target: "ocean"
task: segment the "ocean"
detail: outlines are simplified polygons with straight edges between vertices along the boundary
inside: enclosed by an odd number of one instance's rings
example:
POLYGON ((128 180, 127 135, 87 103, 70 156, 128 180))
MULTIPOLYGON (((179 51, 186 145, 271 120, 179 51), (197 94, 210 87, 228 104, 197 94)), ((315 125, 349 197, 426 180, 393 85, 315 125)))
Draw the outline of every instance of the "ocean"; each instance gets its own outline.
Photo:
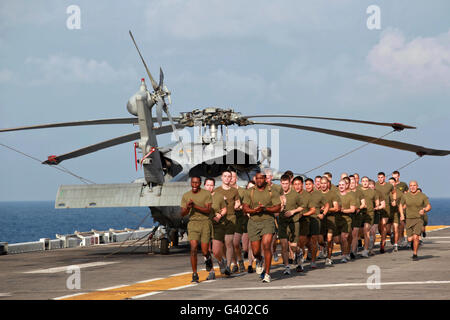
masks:
MULTIPOLYGON (((42 201, 34 202, 0 202, 0 242, 17 243, 22 242, 37 241, 41 238, 46 238, 55 239, 57 234, 71 234, 75 231, 81 232, 94 230, 105 231, 111 228, 116 229, 122 229, 126 228, 135 229, 140 226, 145 227, 152 227, 154 224, 150 214, 144 221, 150 210, 146 207, 116 208, 62 209, 54 209, 54 201, 42 201)), ((450 198, 430 198, 432 209, 428 214, 429 218, 429 225, 450 225, 450 198)))

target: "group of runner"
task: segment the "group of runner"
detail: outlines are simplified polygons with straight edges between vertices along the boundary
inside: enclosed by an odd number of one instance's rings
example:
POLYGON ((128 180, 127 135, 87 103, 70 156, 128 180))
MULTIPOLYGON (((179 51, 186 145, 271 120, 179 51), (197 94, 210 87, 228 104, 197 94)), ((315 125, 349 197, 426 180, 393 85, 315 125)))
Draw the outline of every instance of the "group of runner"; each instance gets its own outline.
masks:
POLYGON ((191 177, 191 190, 184 194, 181 201, 181 216, 189 215, 188 230, 188 239, 191 249, 192 282, 198 282, 197 263, 197 250, 199 243, 205 260, 206 269, 209 273, 207 280, 215 279, 212 256, 218 261, 221 274, 229 275, 233 273, 245 271, 244 259, 248 259, 248 273, 256 272, 263 282, 271 282, 270 269, 273 257, 278 262, 278 255, 276 251, 278 238, 281 245, 281 255, 284 267, 283 275, 291 274, 291 264, 297 272, 303 272, 303 264, 306 257, 311 260, 310 268, 317 269, 316 258, 325 258, 325 265, 333 265, 332 255, 334 244, 341 244, 341 264, 357 257, 358 245, 364 243, 361 256, 366 258, 374 254, 373 249, 377 231, 381 236, 379 253, 384 254, 388 234, 393 245, 393 252, 397 252, 399 247, 407 247, 409 242, 413 252, 413 261, 418 259, 417 254, 422 235, 425 236, 426 214, 431 208, 428 198, 419 188, 416 181, 411 181, 408 185, 400 180, 400 174, 397 170, 392 173, 392 177, 388 180, 383 172, 378 173, 376 182, 365 176, 361 178, 358 174, 349 175, 342 173, 337 187, 331 183, 332 174, 328 172, 314 179, 295 176, 291 171, 287 171, 280 177, 280 185, 272 183, 272 172, 268 170, 256 174, 245 188, 238 186, 236 172, 225 170, 221 176, 221 185, 216 187, 214 178, 207 178, 202 182, 201 177, 191 177), (407 240, 403 237, 406 229, 407 240), (252 267, 256 260, 255 271, 252 267))

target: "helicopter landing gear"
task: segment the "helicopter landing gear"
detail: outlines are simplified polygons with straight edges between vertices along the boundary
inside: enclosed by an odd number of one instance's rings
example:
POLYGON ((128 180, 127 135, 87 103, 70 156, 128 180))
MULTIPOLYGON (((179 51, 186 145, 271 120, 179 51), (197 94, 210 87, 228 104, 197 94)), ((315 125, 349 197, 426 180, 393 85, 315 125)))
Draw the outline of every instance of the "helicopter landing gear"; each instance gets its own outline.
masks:
POLYGON ((169 239, 165 238, 161 238, 160 241, 160 254, 164 255, 168 255, 170 250, 169 249, 169 239))

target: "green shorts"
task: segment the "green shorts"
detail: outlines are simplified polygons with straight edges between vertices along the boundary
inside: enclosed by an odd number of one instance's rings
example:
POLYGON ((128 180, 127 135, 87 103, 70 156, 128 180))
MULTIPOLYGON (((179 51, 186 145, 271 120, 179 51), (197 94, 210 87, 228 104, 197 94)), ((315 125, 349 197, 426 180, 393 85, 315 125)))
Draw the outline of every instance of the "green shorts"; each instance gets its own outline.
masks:
POLYGON ((300 217, 299 222, 298 220, 299 226, 299 236, 308 236, 310 232, 309 221, 309 217, 302 217, 304 216, 300 217))
POLYGON ((411 237, 413 235, 421 235, 424 222, 422 218, 416 218, 408 219, 407 217, 406 222, 406 227, 405 225, 407 237, 411 237))
POLYGON ((421 217, 423 221, 423 226, 427 226, 428 224, 428 217, 427 213, 423 213, 425 214, 421 217))
POLYGON ((390 217, 390 213, 389 211, 391 210, 382 209, 380 210, 378 210, 378 211, 380 215, 380 219, 385 218, 389 219, 390 217))
POLYGON ((237 225, 236 220, 237 220, 235 215, 230 215, 232 216, 226 216, 225 234, 228 235, 234 235, 234 234, 237 230, 237 225))
POLYGON ((274 234, 275 232, 275 225, 274 220, 273 218, 267 219, 260 221, 254 221, 254 220, 250 218, 247 225, 249 238, 250 241, 259 241, 261 240, 263 235, 266 234, 274 234))
POLYGON ((379 211, 381 210, 375 210, 374 215, 374 223, 372 223, 378 225, 380 222, 380 213, 379 211))
POLYGON ((309 217, 309 231, 308 236, 313 236, 320 235, 320 231, 321 225, 320 219, 316 217, 309 217))
POLYGON ((393 210, 393 223, 398 224, 400 224, 400 214, 398 210, 393 210))
POLYGON ((188 237, 188 241, 197 240, 195 241, 199 241, 202 243, 209 243, 212 235, 212 224, 210 220, 206 220, 199 220, 189 221, 187 227, 188 237))
POLYGON ((212 224, 213 230, 212 239, 224 242, 225 238, 226 227, 226 223, 225 222, 217 223, 213 222, 212 224))
POLYGON ((361 212, 359 212, 350 215, 352 222, 352 229, 355 228, 360 228, 362 224, 362 216, 361 212))
POLYGON ((335 236, 337 235, 336 221, 336 217, 335 213, 330 214, 327 214, 326 219, 327 219, 326 224, 327 233, 332 235, 335 236))
POLYGON ((279 219, 278 232, 278 238, 281 239, 286 239, 290 242, 296 242, 298 238, 299 232, 298 223, 295 223, 292 218, 281 218, 279 219))
POLYGON ((340 235, 342 233, 351 233, 352 229, 352 220, 350 216, 343 214, 339 214, 337 215, 336 216, 336 229, 337 235, 340 235))
POLYGON ((364 211, 362 214, 362 223, 363 225, 367 223, 368 224, 372 226, 374 224, 375 220, 375 213, 373 211, 371 212, 364 211))
POLYGON ((236 233, 242 234, 247 233, 247 229, 248 217, 247 215, 239 212, 236 212, 236 233))
POLYGON ((327 216, 323 216, 325 217, 321 220, 320 221, 320 234, 324 236, 326 240, 327 232, 328 232, 327 229, 327 216))

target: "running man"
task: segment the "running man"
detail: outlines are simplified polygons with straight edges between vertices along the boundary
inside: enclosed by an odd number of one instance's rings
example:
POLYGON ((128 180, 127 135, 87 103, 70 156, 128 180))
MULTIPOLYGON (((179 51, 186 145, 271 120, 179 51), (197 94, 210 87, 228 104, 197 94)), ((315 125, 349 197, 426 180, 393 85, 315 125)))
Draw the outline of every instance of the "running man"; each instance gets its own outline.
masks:
POLYGON ((399 208, 401 220, 406 220, 406 229, 408 240, 412 242, 413 253, 412 260, 418 260, 419 239, 423 226, 423 215, 431 210, 431 206, 427 196, 418 190, 418 186, 417 181, 411 181, 409 184, 409 191, 402 196, 401 202, 399 208))
POLYGON ((385 208, 386 204, 383 194, 377 189, 375 187, 375 181, 374 181, 370 179, 369 182, 369 188, 375 191, 376 195, 377 198, 379 202, 379 206, 374 209, 374 223, 370 231, 369 256, 370 254, 370 256, 374 255, 373 249, 376 238, 376 233, 378 229, 379 231, 379 225, 381 217, 381 213, 380 212, 385 208))
POLYGON ((380 201, 375 190, 369 187, 369 178, 365 176, 361 180, 361 190, 363 197, 365 201, 365 207, 361 209, 363 227, 364 237, 364 249, 362 253, 362 257, 368 258, 369 254, 370 234, 371 229, 375 222, 375 210, 378 210, 380 206, 380 201))
POLYGON ((354 176, 350 176, 350 190, 355 194, 357 204, 355 213, 351 216, 352 218, 352 225, 351 244, 351 248, 350 255, 351 259, 355 259, 357 256, 358 243, 360 231, 362 224, 362 217, 361 210, 366 208, 365 200, 360 188, 359 189, 356 182, 356 178, 354 176))
MULTIPOLYGON (((310 194, 310 205, 315 208, 315 212, 309 216, 309 239, 311 250, 311 261, 310 265, 312 269, 317 269, 316 260, 317 254, 321 228, 321 224, 323 220, 329 209, 329 205, 321 191, 315 190, 314 189, 315 186, 312 179, 305 179, 305 187, 306 191, 310 194)), ((322 243, 323 245, 323 238, 322 243)))
POLYGON ((340 238, 342 256, 341 263, 347 263, 350 259, 349 253, 350 249, 348 239, 350 233, 352 229, 352 222, 351 215, 355 213, 357 204, 356 199, 352 192, 347 190, 345 178, 340 180, 338 185, 339 189, 339 193, 341 204, 342 204, 340 212, 336 216, 336 223, 337 233, 340 238))
POLYGON ((331 182, 328 178, 324 176, 321 180, 321 185, 322 193, 326 200, 329 206, 329 208, 325 219, 321 220, 324 221, 326 218, 326 223, 324 223, 323 233, 326 238, 327 246, 327 257, 324 265, 332 265, 332 261, 331 259, 333 247, 333 240, 336 244, 338 241, 336 230, 336 224, 335 217, 336 213, 340 211, 340 199, 338 195, 335 191, 330 190, 331 182))
POLYGON ((226 275, 230 275, 230 274, 238 271, 237 261, 233 244, 234 236, 237 227, 236 220, 235 209, 240 207, 239 193, 237 189, 231 187, 231 183, 232 175, 231 171, 226 170, 221 174, 222 185, 216 188, 214 192, 221 194, 224 198, 226 202, 227 206, 226 223, 225 242, 226 252, 227 266, 225 272, 226 275), (234 263, 234 267, 231 271, 231 265, 232 261, 234 263))
POLYGON ((210 271, 212 267, 212 263, 209 246, 212 230, 212 226, 210 218, 212 202, 212 198, 211 193, 205 190, 201 189, 201 178, 197 176, 191 177, 191 190, 183 194, 181 201, 181 215, 184 216, 189 215, 189 221, 187 226, 188 236, 188 240, 190 243, 190 260, 193 273, 192 276, 192 282, 199 282, 199 279, 197 271, 197 248, 200 241, 201 244, 201 251, 205 258, 207 271, 210 271))
POLYGON ((250 215, 248 223, 248 232, 254 257, 256 258, 256 271, 258 275, 263 275, 263 262, 265 266, 263 282, 271 282, 270 271, 272 256, 272 250, 271 250, 273 235, 275 231, 274 213, 280 212, 281 206, 280 196, 271 190, 270 186, 267 186, 266 177, 263 173, 256 173, 255 178, 256 186, 248 190, 244 196, 243 211, 250 215), (261 248, 261 242, 264 253, 264 262, 262 261, 261 248))
POLYGON ((248 253, 248 245, 249 243, 248 238, 247 227, 248 217, 242 211, 242 203, 244 194, 247 189, 237 186, 237 174, 235 171, 231 171, 232 176, 230 186, 238 190, 239 197, 240 203, 239 207, 235 210, 236 218, 236 228, 233 239, 233 244, 236 256, 238 260, 239 272, 244 272, 245 268, 243 258, 243 252, 248 253), (242 241, 242 251, 241 248, 241 239, 242 241))
MULTIPOLYGON (((204 189, 210 192, 212 197, 212 202, 211 213, 210 217, 212 221, 213 232, 212 233, 212 252, 213 256, 217 259, 219 266, 221 274, 225 274, 226 263, 224 257, 223 259, 224 254, 223 250, 224 244, 226 225, 226 220, 225 216, 227 211, 225 200, 221 194, 214 192, 215 184, 215 180, 211 178, 206 178, 204 184, 204 189)), ((211 280, 215 279, 215 274, 214 269, 211 265, 211 270, 208 276, 207 280, 211 280)))
POLYGON ((375 184, 375 188, 381 192, 384 198, 386 204, 384 209, 380 210, 380 231, 381 235, 380 252, 382 255, 385 251, 386 237, 388 232, 390 228, 390 223, 393 222, 393 217, 391 217, 390 202, 390 195, 394 190, 393 186, 389 183, 385 181, 385 172, 379 172, 377 177, 379 181, 375 184))
MULTIPOLYGON (((293 217, 297 214, 302 211, 300 195, 293 188, 290 183, 290 177, 287 175, 283 175, 280 180, 283 193, 281 200, 281 212, 279 218, 278 236, 281 242, 282 258, 285 269, 283 274, 287 275, 291 274, 289 263, 289 249, 290 243, 295 243, 299 235, 298 224, 295 223, 293 217)), ((296 251, 296 246, 292 249, 296 251)))

